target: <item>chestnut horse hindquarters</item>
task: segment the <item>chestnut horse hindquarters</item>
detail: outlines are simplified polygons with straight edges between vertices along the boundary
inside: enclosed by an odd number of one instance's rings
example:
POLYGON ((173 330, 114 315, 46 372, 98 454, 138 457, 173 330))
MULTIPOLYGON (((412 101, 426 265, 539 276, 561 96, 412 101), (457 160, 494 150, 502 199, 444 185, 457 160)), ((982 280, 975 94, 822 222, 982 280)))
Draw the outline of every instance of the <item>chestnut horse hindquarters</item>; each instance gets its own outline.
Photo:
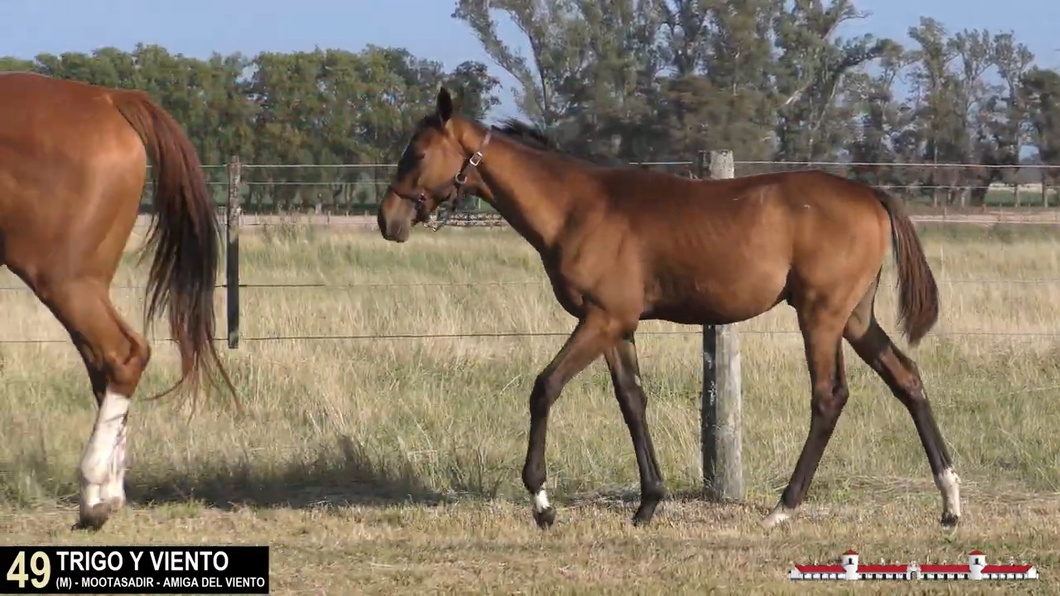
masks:
POLYGON ((122 317, 111 302, 108 291, 129 238, 141 198, 146 161, 151 161, 156 183, 154 202, 158 217, 149 239, 156 252, 149 274, 145 325, 156 311, 168 307, 173 334, 179 344, 183 366, 181 382, 211 367, 218 370, 233 389, 212 345, 213 297, 221 238, 196 153, 172 117, 141 94, 27 73, 0 75, 0 233, 4 242, 4 263, 28 285, 66 329, 83 360, 99 408, 78 469, 81 487, 78 528, 98 529, 125 503, 124 482, 128 414, 135 391, 150 359, 150 346, 122 317), (129 126, 137 132, 146 150, 136 148, 129 126))

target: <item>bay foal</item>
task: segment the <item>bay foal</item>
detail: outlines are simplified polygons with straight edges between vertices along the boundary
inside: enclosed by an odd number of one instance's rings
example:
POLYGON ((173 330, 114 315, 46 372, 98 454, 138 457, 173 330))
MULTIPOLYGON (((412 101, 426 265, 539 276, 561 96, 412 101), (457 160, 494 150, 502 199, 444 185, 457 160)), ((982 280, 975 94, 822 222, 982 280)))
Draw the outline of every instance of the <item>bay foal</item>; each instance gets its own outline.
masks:
POLYGON ((217 369, 230 390, 232 386, 213 346, 215 278, 219 260, 219 236, 213 200, 207 188, 196 152, 175 120, 140 92, 99 87, 27 73, 0 73, 0 259, 29 287, 64 326, 84 362, 98 407, 97 418, 79 466, 80 498, 78 528, 99 529, 125 501, 124 484, 127 416, 135 389, 150 358, 150 346, 119 314, 109 298, 109 289, 139 210, 148 159, 153 163, 155 220, 146 245, 155 249, 148 280, 144 324, 168 306, 170 326, 182 359, 183 377, 194 391, 201 375, 217 369))
POLYGON ((556 514, 546 495, 544 454, 549 411, 568 381, 603 354, 637 457, 642 500, 632 520, 637 524, 649 522, 665 491, 646 420, 646 397, 642 388, 634 339, 639 320, 659 319, 682 324, 730 324, 756 317, 784 301, 796 310, 811 380, 810 430, 786 490, 763 524, 770 528, 790 517, 802 502, 848 396, 841 340, 845 338, 859 355, 883 380, 911 414, 942 498, 942 526, 953 528, 960 518, 959 482, 932 413, 916 364, 896 347, 874 317, 874 300, 889 242, 893 244, 899 283, 900 321, 911 345, 916 345, 937 321, 939 305, 936 284, 911 221, 891 196, 867 185, 818 171, 785 172, 722 180, 694 180, 641 169, 590 164, 456 115, 449 91, 441 89, 435 111, 423 119, 409 143, 377 214, 382 237, 393 242, 408 241, 410 230, 457 189, 470 183, 539 254, 559 304, 579 322, 557 356, 538 374, 531 393, 529 438, 522 479, 533 499, 535 520, 542 528, 552 524, 556 514))

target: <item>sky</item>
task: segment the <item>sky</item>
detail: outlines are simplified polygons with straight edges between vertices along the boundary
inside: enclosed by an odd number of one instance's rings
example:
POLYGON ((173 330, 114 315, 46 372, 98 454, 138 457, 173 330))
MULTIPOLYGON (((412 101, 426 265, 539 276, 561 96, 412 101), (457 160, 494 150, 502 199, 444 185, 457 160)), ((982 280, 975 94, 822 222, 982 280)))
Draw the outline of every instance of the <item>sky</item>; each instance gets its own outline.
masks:
MULTIPOLYGON (((287 52, 328 48, 358 51, 369 44, 405 47, 416 56, 441 61, 448 70, 465 60, 484 61, 502 82, 502 105, 490 115, 494 117, 517 115, 511 95, 514 80, 492 62, 468 27, 451 17, 456 0, 323 0, 231 2, 220 0, 108 0, 99 3, 80 0, 0 0, 0 54, 29 59, 40 53, 87 52, 106 45, 129 51, 139 42, 158 44, 172 52, 205 59, 213 50, 225 54, 238 51, 250 56, 262 51, 287 52)), ((1060 0, 1010 0, 998 4, 981 0, 854 0, 859 9, 872 13, 867 19, 849 24, 841 34, 847 36, 871 33, 911 45, 906 33, 924 15, 939 19, 949 31, 987 28, 992 32, 1011 31, 1035 53, 1038 66, 1060 68, 1060 0)), ((498 28, 504 40, 523 40, 515 26, 503 21, 498 28)), ((525 50, 526 43, 510 43, 525 50)))

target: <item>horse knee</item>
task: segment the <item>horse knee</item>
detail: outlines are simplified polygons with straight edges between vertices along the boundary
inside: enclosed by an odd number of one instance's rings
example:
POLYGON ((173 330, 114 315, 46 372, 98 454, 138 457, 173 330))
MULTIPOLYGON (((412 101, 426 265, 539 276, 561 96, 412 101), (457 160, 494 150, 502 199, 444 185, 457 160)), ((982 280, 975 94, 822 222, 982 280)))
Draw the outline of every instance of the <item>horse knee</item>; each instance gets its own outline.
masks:
POLYGON ((849 389, 845 382, 839 382, 835 387, 833 391, 834 396, 837 401, 845 405, 849 397, 849 389))
POLYGON ((812 412, 814 417, 819 418, 833 425, 845 406, 850 394, 844 384, 833 383, 829 382, 820 384, 813 389, 812 400, 812 412))
POLYGON ((560 385, 553 375, 547 373, 543 373, 535 379, 533 390, 530 395, 529 406, 531 415, 535 417, 547 417, 551 406, 558 396, 561 389, 560 385))

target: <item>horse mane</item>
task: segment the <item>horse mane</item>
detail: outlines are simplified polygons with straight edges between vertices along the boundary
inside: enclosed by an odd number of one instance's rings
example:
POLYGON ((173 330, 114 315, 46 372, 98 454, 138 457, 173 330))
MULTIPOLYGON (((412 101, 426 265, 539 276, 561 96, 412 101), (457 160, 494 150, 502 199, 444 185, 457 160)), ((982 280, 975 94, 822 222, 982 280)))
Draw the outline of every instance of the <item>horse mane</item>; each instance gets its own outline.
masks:
POLYGON ((548 135, 544 130, 534 125, 516 118, 510 117, 501 121, 500 125, 496 126, 497 130, 508 136, 529 146, 533 146, 541 150, 554 151, 558 151, 558 145, 553 138, 548 135))
POLYGON ((494 126, 496 130, 524 145, 539 150, 556 153, 598 165, 615 167, 628 166, 626 162, 609 156, 592 153, 578 153, 560 148, 555 139, 538 126, 512 117, 502 120, 499 124, 494 126))

